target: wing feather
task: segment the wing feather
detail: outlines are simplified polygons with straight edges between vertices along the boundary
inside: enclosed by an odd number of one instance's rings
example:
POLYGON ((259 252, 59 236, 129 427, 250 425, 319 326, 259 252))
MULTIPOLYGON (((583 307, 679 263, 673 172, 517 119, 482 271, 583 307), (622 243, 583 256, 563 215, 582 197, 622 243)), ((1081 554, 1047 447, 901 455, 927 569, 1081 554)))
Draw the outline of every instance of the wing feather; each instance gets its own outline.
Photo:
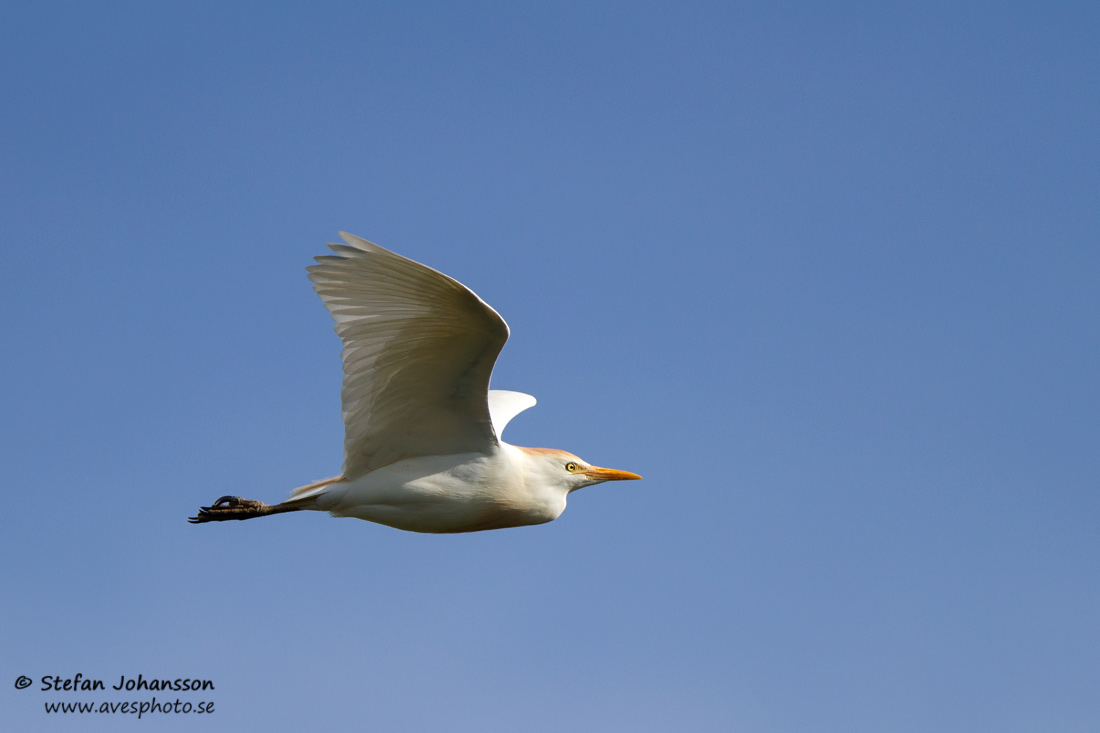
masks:
POLYGON ((495 360, 508 337, 508 327, 500 315, 468 288, 439 272, 351 235, 340 233, 346 244, 329 244, 334 254, 316 257, 317 264, 307 268, 314 287, 333 318, 343 345, 342 413, 345 425, 344 476, 350 479, 407 457, 486 451, 497 441, 487 401, 489 380, 495 360))

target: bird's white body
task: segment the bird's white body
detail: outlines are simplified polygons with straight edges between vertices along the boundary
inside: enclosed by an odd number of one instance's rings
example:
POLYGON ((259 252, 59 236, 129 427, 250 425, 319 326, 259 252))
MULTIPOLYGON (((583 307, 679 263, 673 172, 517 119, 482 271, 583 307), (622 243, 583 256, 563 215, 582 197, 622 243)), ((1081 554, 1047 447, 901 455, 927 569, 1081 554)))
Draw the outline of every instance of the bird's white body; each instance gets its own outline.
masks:
POLYGON ((354 517, 404 530, 433 533, 464 532, 539 524, 555 520, 566 507, 566 487, 545 482, 524 450, 503 442, 491 452, 419 457, 402 460, 349 481, 337 481, 314 490, 316 508, 340 517, 354 517))
POLYGON ((333 318, 344 348, 343 419, 345 424, 344 465, 342 475, 297 489, 289 500, 276 505, 224 496, 191 520, 196 523, 249 518, 290 511, 319 510, 417 532, 456 533, 538 524, 555 520, 565 508, 567 495, 576 489, 605 481, 641 478, 635 474, 592 466, 565 451, 516 447, 502 441, 503 428, 518 413, 534 405, 536 399, 523 393, 488 389, 493 365, 510 332, 500 315, 468 288, 443 274, 352 235, 340 233, 346 244, 329 244, 335 254, 316 258, 318 263, 308 269, 315 288, 333 318))

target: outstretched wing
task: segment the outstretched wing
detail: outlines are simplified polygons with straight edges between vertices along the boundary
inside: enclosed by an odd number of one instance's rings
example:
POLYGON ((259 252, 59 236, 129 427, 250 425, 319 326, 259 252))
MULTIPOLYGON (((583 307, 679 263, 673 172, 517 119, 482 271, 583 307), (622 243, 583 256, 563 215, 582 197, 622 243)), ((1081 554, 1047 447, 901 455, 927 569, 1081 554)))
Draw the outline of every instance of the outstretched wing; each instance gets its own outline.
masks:
POLYGON ((486 398, 492 367, 509 334, 507 324, 492 308, 462 284, 434 270, 357 237, 341 232, 345 245, 329 244, 335 255, 316 257, 318 264, 307 268, 314 287, 336 323, 335 328, 344 346, 342 404, 345 433, 343 474, 348 480, 407 457, 486 451, 497 442, 486 398))

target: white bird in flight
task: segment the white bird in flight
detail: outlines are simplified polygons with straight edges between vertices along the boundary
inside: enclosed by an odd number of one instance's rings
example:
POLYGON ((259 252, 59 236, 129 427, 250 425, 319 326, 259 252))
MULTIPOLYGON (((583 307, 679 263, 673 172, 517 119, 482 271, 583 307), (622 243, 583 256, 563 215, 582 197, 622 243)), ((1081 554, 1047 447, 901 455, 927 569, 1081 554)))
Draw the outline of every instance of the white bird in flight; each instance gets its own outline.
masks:
POLYGON ((293 490, 290 499, 274 505, 233 496, 222 497, 188 520, 193 523, 246 519, 299 510, 327 511, 334 516, 358 518, 404 530, 432 533, 458 533, 539 524, 557 519, 571 491, 606 481, 642 478, 634 473, 593 466, 566 451, 514 446, 502 441, 502 431, 511 419, 537 402, 530 394, 489 389, 490 374, 510 331, 500 315, 468 288, 450 277, 357 237, 341 232, 345 245, 329 244, 335 255, 320 256, 308 270, 314 287, 332 316, 343 345, 342 414, 345 428, 343 473, 293 490))

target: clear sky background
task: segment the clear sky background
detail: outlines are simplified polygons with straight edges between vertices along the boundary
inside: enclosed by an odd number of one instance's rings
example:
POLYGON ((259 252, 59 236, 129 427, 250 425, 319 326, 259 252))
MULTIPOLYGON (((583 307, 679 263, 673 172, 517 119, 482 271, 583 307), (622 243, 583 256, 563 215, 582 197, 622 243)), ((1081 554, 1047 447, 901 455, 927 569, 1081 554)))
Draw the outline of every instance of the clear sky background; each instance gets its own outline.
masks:
POLYGON ((0 11, 0 313, 0 455, 5 520, 0 535, 0 714, 8 730, 116 730, 131 723, 105 715, 63 720, 44 714, 45 701, 146 699, 150 695, 41 693, 41 676, 211 678, 215 693, 157 696, 216 701, 215 715, 143 718, 142 730, 1096 731, 1100 723, 1100 8, 1096 3, 340 4, 5 3, 0 11), (579 491, 560 520, 544 526, 459 536, 418 535, 316 513, 193 527, 184 518, 224 493, 276 501, 292 488, 340 470, 339 341, 303 270, 343 228, 434 267, 469 285, 506 318, 514 332, 494 375, 494 386, 534 393, 540 403, 508 427, 510 443, 561 448, 646 478, 579 491))

